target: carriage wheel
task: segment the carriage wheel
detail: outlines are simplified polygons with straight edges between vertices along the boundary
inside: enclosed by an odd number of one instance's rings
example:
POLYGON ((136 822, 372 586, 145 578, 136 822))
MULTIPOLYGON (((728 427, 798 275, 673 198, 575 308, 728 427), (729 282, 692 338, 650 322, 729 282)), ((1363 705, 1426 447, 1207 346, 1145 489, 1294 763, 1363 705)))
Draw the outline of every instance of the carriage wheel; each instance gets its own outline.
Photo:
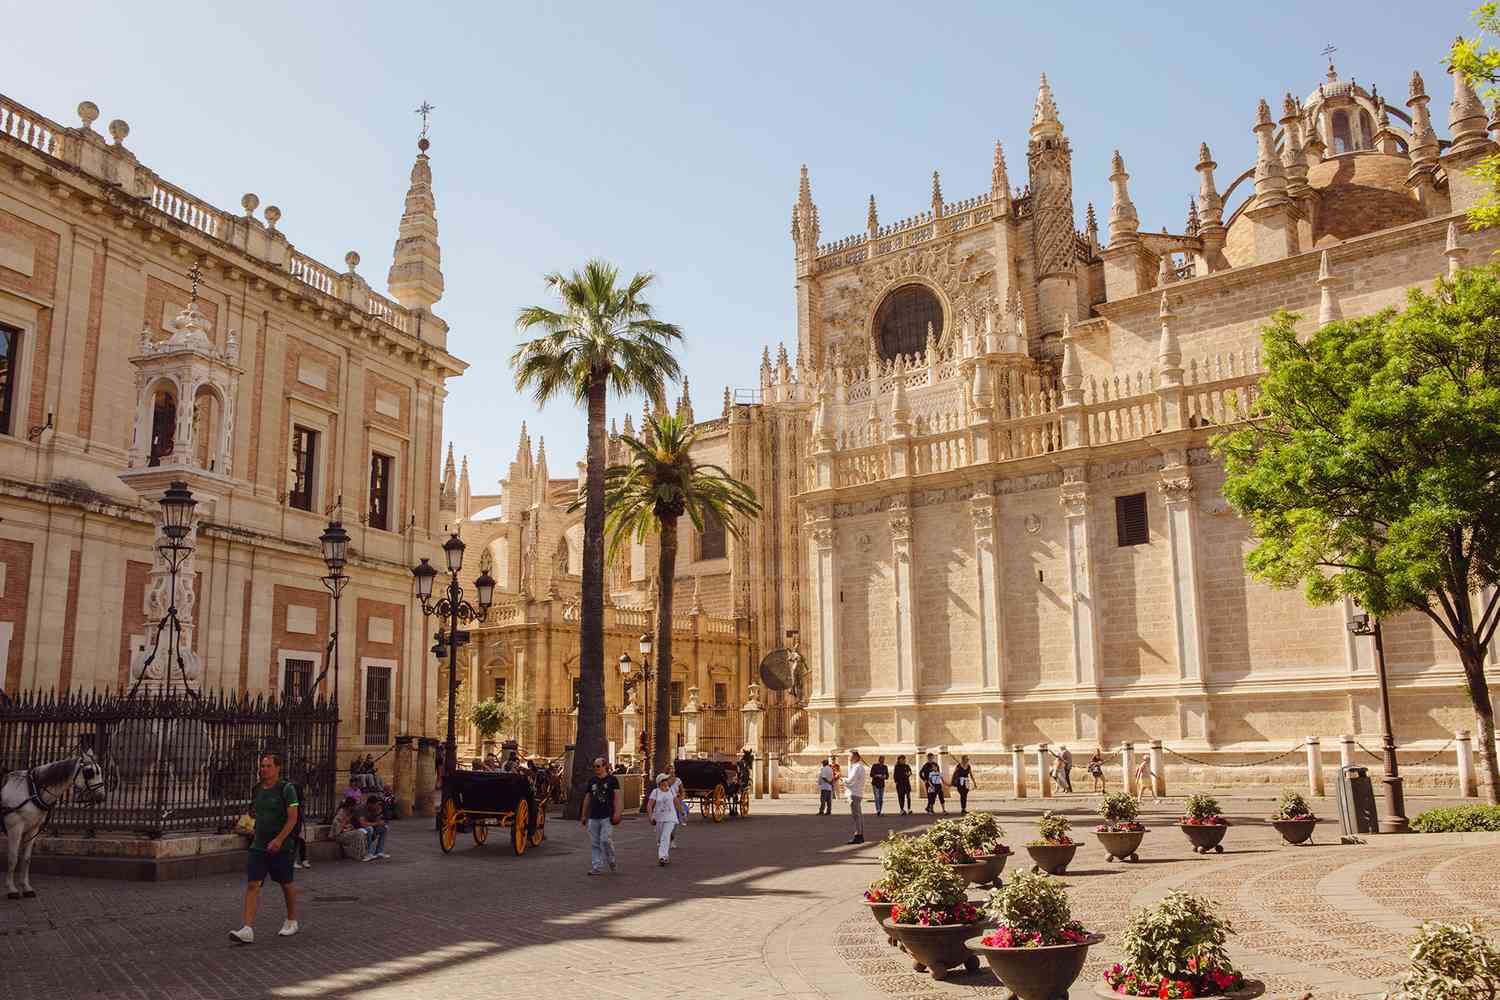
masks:
POLYGON ((528 845, 529 833, 528 829, 529 813, 528 802, 523 798, 517 803, 515 811, 512 816, 512 844, 514 852, 517 856, 523 855, 528 845))
POLYGON ((545 832, 546 814, 546 810, 545 805, 541 805, 537 811, 535 828, 530 833, 530 843, 533 847, 542 845, 546 838, 545 832))
POLYGON ((724 785, 720 783, 714 787, 710 804, 710 812, 713 823, 722 823, 727 814, 727 793, 724 785))
POLYGON ((475 818, 470 821, 472 835, 474 840, 477 845, 482 845, 486 842, 488 834, 488 827, 482 820, 475 818))
POLYGON ((444 797, 440 813, 439 834, 440 849, 445 853, 451 852, 455 844, 461 813, 454 799, 450 797, 444 797))
POLYGON ((750 815, 751 804, 751 795, 748 786, 741 788, 738 807, 740 817, 746 817, 750 815))

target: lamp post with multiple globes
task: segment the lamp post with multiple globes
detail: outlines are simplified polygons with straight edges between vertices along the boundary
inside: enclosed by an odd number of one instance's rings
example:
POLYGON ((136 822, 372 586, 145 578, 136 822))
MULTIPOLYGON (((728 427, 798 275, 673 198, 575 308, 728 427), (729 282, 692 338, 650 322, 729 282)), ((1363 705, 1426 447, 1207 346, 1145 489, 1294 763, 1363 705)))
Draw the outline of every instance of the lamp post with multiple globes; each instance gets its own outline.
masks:
MULTIPOLYGON (((652 640, 649 633, 642 633, 639 638, 639 648, 642 658, 641 668, 637 671, 628 652, 622 653, 618 662, 623 683, 627 685, 641 685, 644 692, 644 714, 640 738, 641 772, 643 776, 643 789, 651 787, 650 772, 653 756, 651 738, 653 734, 650 704, 651 684, 654 674, 651 662, 652 640)), ((644 813, 646 796, 643 790, 640 812, 644 813)))
POLYGON ((1392 726, 1386 665, 1380 621, 1366 613, 1357 613, 1348 620, 1348 629, 1353 635, 1373 635, 1380 695, 1380 719, 1383 747, 1383 778, 1385 808, 1379 822, 1381 833, 1404 833, 1409 831, 1409 821, 1404 809, 1403 781, 1399 774, 1399 768, 1392 726))

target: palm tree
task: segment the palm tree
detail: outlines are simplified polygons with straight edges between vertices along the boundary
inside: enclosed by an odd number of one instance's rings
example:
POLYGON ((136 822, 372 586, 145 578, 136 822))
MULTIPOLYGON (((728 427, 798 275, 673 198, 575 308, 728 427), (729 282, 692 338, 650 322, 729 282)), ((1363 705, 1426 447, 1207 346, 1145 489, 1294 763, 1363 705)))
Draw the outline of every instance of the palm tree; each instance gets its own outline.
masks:
POLYGON ((736 516, 756 517, 761 509, 752 487, 729 476, 719 465, 696 463, 690 452, 695 436, 685 410, 674 415, 661 413, 647 421, 642 440, 626 436, 620 438, 629 450, 629 464, 610 467, 606 473, 607 532, 612 560, 627 540, 644 541, 652 530, 660 533, 657 575, 661 591, 657 611, 655 712, 650 726, 654 737, 651 773, 670 773, 671 747, 662 736, 667 731, 670 714, 673 598, 679 521, 685 515, 701 533, 708 518, 716 518, 738 538, 742 532, 736 516))
POLYGON ((604 554, 606 431, 606 401, 611 390, 618 396, 639 392, 659 399, 666 381, 677 379, 681 371, 672 351, 673 342, 682 339, 679 327, 657 319, 643 296, 655 276, 640 272, 620 287, 618 268, 595 258, 568 275, 553 271, 543 279, 561 301, 561 311, 537 305, 520 309, 515 325, 522 336, 539 329, 543 334, 520 344, 511 357, 517 391, 530 391, 539 405, 560 397, 587 406, 587 442, 583 558, 581 588, 578 727, 566 818, 577 819, 592 758, 606 754, 603 677, 604 631, 604 554))

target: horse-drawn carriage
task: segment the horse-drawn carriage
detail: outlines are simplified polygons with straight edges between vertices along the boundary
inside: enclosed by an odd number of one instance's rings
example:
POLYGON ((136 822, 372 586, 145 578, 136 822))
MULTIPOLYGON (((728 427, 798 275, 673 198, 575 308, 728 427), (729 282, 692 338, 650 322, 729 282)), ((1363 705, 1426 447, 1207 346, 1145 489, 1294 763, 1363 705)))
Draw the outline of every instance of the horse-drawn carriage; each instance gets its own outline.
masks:
POLYGON ((438 828, 440 847, 445 854, 452 851, 461 828, 466 826, 477 844, 484 845, 491 827, 509 829, 511 846, 516 855, 522 855, 529 846, 539 846, 545 839, 546 806, 549 792, 545 771, 526 768, 518 771, 455 770, 445 781, 438 828))
POLYGON ((716 823, 722 822, 727 816, 748 816, 750 811, 750 783, 746 765, 732 760, 696 759, 677 759, 674 769, 676 776, 682 783, 684 799, 697 799, 701 814, 716 823))

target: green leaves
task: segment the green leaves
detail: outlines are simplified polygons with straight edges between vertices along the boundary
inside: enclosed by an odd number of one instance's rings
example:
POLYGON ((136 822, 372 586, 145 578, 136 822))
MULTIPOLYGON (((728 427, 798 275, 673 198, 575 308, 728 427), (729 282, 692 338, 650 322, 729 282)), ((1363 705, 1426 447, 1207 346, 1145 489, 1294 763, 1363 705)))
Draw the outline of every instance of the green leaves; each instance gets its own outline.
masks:
POLYGON ((1207 899, 1177 889, 1157 903, 1133 911, 1121 940, 1127 969, 1143 979, 1149 980, 1165 976, 1174 980, 1188 974, 1232 969, 1225 947, 1229 933, 1233 933, 1231 924, 1215 912, 1215 905, 1207 899))
POLYGON ((999 889, 992 892, 986 905, 987 915, 1003 926, 1009 927, 1019 936, 1040 935, 1041 940, 1050 944, 1058 939, 1063 929, 1072 922, 1070 906, 1063 883, 1044 874, 1022 871, 1014 875, 999 889))
POLYGON ((1134 796, 1127 792, 1122 791, 1106 795, 1099 806, 1099 815, 1112 827, 1136 821, 1139 814, 1139 802, 1134 796))
POLYGON ((1484 935, 1478 923, 1461 924, 1425 921, 1413 942, 1410 965, 1394 997, 1398 1000, 1492 1000, 1500 991, 1500 953, 1484 935))

